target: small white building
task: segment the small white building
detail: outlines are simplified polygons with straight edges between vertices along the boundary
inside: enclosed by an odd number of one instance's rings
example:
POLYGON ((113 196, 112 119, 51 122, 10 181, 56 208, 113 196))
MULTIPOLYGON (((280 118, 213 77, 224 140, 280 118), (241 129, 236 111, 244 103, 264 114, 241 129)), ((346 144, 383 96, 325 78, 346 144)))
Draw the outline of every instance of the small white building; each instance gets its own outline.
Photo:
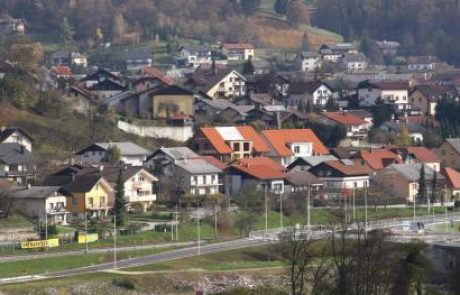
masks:
POLYGON ((204 45, 185 45, 180 48, 179 53, 180 58, 185 59, 187 64, 196 68, 202 64, 210 64, 212 61, 212 50, 210 46, 204 45))
POLYGON ((31 137, 23 131, 21 129, 12 127, 13 128, 1 127, 0 128, 0 144, 3 143, 16 143, 24 147, 27 151, 32 152, 32 147, 33 141, 31 137))
POLYGON ((329 99, 333 96, 333 92, 331 88, 326 84, 320 81, 310 81, 308 82, 294 82, 289 85, 288 92, 288 105, 291 107, 297 108, 300 103, 306 103, 308 99, 312 105, 319 107, 324 107, 329 99))
POLYGON ((66 210, 66 197, 61 190, 59 186, 33 186, 29 187, 12 187, 13 209, 33 220, 42 223, 48 222, 50 224, 67 224, 67 215, 71 213, 66 210))
POLYGON ((358 95, 359 105, 363 107, 370 107, 375 105, 380 98, 384 103, 392 105, 395 107, 395 110, 405 110, 410 109, 408 89, 410 88, 406 83, 398 82, 389 82, 385 81, 379 82, 371 82, 367 80, 359 84, 357 90, 358 95))
POLYGON ((247 60, 254 59, 255 57, 255 49, 253 45, 248 43, 224 43, 222 49, 222 54, 226 56, 227 56, 228 60, 238 61, 239 60, 247 60))
POLYGON ((295 61, 294 60, 296 67, 299 71, 306 72, 313 72, 317 69, 321 67, 322 62, 321 61, 321 55, 315 52, 307 51, 309 52, 304 52, 297 54, 295 61))
POLYGON ((359 72, 363 71, 367 69, 368 65, 367 59, 365 55, 361 53, 354 53, 352 54, 346 53, 342 59, 342 63, 349 73, 350 72, 359 72))
POLYGON ((121 154, 121 160, 124 164, 128 165, 137 166, 142 166, 147 157, 150 153, 149 151, 131 142, 99 142, 86 147, 76 153, 75 155, 80 156, 80 160, 81 164, 86 165, 94 165, 99 163, 104 162, 107 152, 110 147, 115 147, 119 149, 121 154))

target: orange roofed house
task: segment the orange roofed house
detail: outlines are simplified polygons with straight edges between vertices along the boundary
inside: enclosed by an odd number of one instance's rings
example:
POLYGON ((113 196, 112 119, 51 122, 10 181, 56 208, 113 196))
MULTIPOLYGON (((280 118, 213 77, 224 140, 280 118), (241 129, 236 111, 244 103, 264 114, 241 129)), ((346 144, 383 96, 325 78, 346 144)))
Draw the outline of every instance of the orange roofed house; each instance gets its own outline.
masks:
POLYGON ((253 184, 259 189, 263 189, 267 186, 269 191, 276 194, 280 194, 284 193, 284 182, 287 177, 283 167, 270 158, 264 157, 259 157, 257 158, 244 158, 238 159, 231 163, 225 170, 225 191, 226 195, 232 196, 240 191, 242 187, 253 184))
POLYGON ((377 171, 381 170, 388 166, 392 164, 402 164, 404 163, 400 156, 390 150, 386 149, 375 149, 371 150, 362 150, 353 155, 352 158, 353 159, 361 160, 362 164, 367 164, 372 170, 377 171))
POLYGON ((334 124, 340 125, 344 127, 346 131, 348 144, 351 146, 359 146, 361 141, 366 141, 368 135, 368 131, 372 128, 371 123, 350 113, 344 112, 325 112, 321 114, 322 116, 321 120, 327 124, 336 125, 334 124))
POLYGON ((287 166, 298 158, 315 156, 318 155, 328 155, 329 151, 311 129, 283 129, 281 130, 265 130, 262 132, 265 138, 271 147, 271 151, 268 155, 283 166, 287 166))
POLYGON ((442 174, 446 177, 447 181, 447 187, 450 197, 451 200, 459 200, 460 198, 460 172, 452 168, 448 167, 442 169, 442 174))
POLYGON ((204 156, 213 156, 224 162, 229 162, 235 159, 261 156, 269 152, 269 147, 260 134, 258 134, 252 126, 238 126, 236 127, 204 127, 199 129, 196 133, 193 139, 194 148, 197 153, 204 156))

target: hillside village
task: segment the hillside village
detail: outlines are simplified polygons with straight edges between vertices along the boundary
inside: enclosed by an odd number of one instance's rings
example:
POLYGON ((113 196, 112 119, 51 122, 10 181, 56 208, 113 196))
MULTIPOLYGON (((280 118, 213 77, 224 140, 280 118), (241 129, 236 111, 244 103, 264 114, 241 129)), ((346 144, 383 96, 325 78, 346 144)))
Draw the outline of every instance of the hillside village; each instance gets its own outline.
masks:
MULTIPOLYGON (((295 208, 335 208, 357 203, 361 206, 371 204, 376 208, 415 208, 456 210, 460 203, 460 70, 433 55, 404 55, 400 43, 394 40, 350 41, 325 42, 314 45, 305 31, 296 49, 277 51, 276 57, 267 54, 267 48, 243 39, 218 42, 197 42, 185 39, 166 51, 142 42, 121 47, 103 41, 90 50, 64 46, 55 50, 45 50, 28 36, 27 21, 20 19, 0 18, 0 40, 8 40, 5 48, 28 51, 31 55, 26 62, 23 54, 0 57, 0 147, 0 220, 18 216, 37 224, 36 228, 15 239, 13 244, 34 240, 48 239, 48 228, 43 235, 42 225, 55 226, 88 236, 87 223, 110 222, 113 211, 137 217, 160 212, 171 212, 167 230, 177 231, 179 211, 189 212, 192 219, 216 218, 216 223, 239 209, 243 210, 252 194, 269 198, 270 210, 288 217, 295 208), (68 117, 77 118, 81 124, 72 128, 84 135, 77 138, 70 133, 63 143, 52 139, 53 125, 43 129, 38 133, 33 123, 25 124, 16 117, 19 112, 31 112, 59 125, 68 117), (96 51, 114 52, 117 47, 117 64, 94 56, 96 51), (44 51, 36 61, 33 55, 34 50, 44 51), (106 122, 103 129, 97 129, 98 122, 106 122), (33 107, 27 99, 37 97, 33 107), (114 133, 103 133, 109 127, 114 133)), ((255 229, 255 222, 245 216, 248 228, 239 230, 246 234, 255 229)), ((11 235, 0 235, 0 244, 10 242, 11 235)), ((101 234, 96 239, 106 239, 108 234, 101 234)))

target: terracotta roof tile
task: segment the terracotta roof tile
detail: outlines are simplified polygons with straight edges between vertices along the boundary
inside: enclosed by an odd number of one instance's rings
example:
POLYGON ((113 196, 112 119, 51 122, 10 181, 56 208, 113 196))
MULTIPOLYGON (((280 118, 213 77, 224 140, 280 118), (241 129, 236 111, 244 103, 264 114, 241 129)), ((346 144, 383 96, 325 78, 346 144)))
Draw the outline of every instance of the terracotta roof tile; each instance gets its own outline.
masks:
POLYGON ((212 156, 201 156, 202 160, 203 159, 212 165, 222 170, 225 170, 227 167, 227 165, 216 158, 212 156))
POLYGON ((326 113, 322 113, 322 115, 338 123, 345 125, 359 125, 368 124, 366 121, 354 115, 343 112, 324 112, 326 113))
POLYGON ((252 140, 254 149, 258 152, 268 152, 269 148, 267 144, 263 139, 260 134, 257 133, 253 127, 249 126, 239 126, 237 128, 241 135, 247 140, 252 140))
POLYGON ((215 128, 210 127, 206 127, 204 128, 200 128, 200 129, 203 134, 209 141, 212 146, 221 154, 230 154, 232 153, 232 149, 227 144, 215 128))
POLYGON ((336 161, 331 161, 325 162, 325 164, 347 176, 355 176, 366 175, 372 172, 370 168, 366 165, 355 164, 353 165, 345 165, 342 161, 338 160, 334 160, 336 161))
POLYGON ((286 144, 293 142, 313 142, 313 150, 314 154, 319 155, 324 155, 329 154, 328 150, 319 139, 311 129, 284 129, 280 130, 266 130, 262 132, 272 146, 277 154, 282 157, 291 156, 293 155, 293 153, 286 144))
POLYGON ((408 147, 407 150, 410 153, 414 154, 417 159, 418 160, 424 163, 427 163, 440 162, 440 160, 438 156, 433 152, 427 148, 425 147, 408 147))
POLYGON ((447 179, 452 189, 460 189, 460 172, 457 171, 452 168, 448 167, 446 168, 444 168, 442 172, 447 179))
POLYGON ((288 176, 283 172, 282 167, 270 158, 264 157, 257 157, 259 158, 254 158, 240 159, 235 161, 233 165, 229 166, 229 168, 238 170, 241 172, 261 180, 284 179, 288 176))
POLYGON ((389 150, 385 149, 380 149, 376 150, 369 151, 365 150, 360 151, 357 156, 365 161, 368 166, 374 170, 380 170, 391 164, 397 163, 398 164, 403 164, 402 159, 396 154, 389 150))

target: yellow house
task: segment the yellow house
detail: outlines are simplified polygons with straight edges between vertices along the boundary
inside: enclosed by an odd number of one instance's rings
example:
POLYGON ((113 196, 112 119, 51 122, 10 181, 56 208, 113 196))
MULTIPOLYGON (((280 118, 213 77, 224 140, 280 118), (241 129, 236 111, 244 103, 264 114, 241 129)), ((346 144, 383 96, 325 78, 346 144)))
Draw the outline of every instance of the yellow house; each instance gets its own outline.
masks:
POLYGON ((166 119, 176 114, 193 115, 193 110, 194 96, 193 92, 174 85, 172 85, 155 92, 151 95, 152 101, 152 114, 155 119, 159 118, 166 119))
POLYGON ((113 191, 109 183, 100 175, 78 175, 74 177, 73 181, 63 187, 63 190, 68 193, 66 208, 75 217, 80 217, 84 216, 85 212, 92 217, 107 216, 108 211, 111 207, 110 197, 113 191))

